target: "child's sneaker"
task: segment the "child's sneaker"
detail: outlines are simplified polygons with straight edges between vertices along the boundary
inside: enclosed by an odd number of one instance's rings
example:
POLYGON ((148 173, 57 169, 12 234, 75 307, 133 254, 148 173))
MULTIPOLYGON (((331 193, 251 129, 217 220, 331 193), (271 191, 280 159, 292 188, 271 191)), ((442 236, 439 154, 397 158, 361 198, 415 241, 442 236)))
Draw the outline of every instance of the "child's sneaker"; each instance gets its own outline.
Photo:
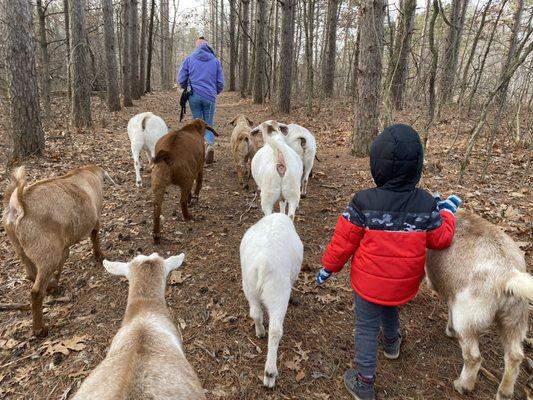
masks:
POLYGON ((400 354, 400 349, 402 341, 402 336, 399 332, 397 338, 392 341, 388 340, 384 335, 382 335, 381 340, 383 346, 384 352, 385 357, 389 359, 393 359, 393 360, 398 358, 400 354))
POLYGON ((344 377, 344 381, 346 389, 353 395, 356 400, 375 400, 374 383, 374 379, 368 379, 364 377, 357 373, 356 369, 349 369, 345 371, 344 377))

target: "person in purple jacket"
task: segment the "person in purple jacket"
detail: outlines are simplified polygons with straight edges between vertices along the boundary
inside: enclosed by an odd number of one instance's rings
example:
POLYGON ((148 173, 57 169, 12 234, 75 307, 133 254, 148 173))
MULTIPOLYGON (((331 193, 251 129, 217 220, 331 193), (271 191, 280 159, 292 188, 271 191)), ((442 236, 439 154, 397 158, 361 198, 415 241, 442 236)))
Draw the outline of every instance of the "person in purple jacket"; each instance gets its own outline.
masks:
MULTIPOLYGON (((193 93, 189 98, 190 107, 193 118, 203 119, 208 124, 214 127, 214 118, 216 99, 217 95, 224 89, 224 77, 220 61, 216 57, 213 51, 204 38, 200 37, 196 42, 196 50, 184 60, 177 75, 177 81, 182 89, 186 89, 189 84, 193 93)), ((205 135, 206 149, 206 163, 209 164, 213 162, 214 156, 214 151, 215 137, 212 132, 206 131, 205 135)))

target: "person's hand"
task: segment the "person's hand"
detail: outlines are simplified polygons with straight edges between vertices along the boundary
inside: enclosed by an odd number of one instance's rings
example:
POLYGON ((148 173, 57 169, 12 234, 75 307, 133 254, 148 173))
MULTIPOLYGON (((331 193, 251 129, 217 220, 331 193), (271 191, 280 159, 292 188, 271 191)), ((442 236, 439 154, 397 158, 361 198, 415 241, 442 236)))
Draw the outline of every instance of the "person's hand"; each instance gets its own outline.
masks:
POLYGON ((439 193, 436 193, 435 196, 434 196, 437 202, 437 207, 439 211, 446 211, 454 214, 458 211, 457 210, 462 203, 462 200, 456 195, 450 195, 446 200, 442 200, 439 193))
POLYGON ((317 285, 323 284, 327 279, 329 279, 332 274, 333 273, 324 268, 321 268, 317 274, 315 282, 316 286, 317 285))

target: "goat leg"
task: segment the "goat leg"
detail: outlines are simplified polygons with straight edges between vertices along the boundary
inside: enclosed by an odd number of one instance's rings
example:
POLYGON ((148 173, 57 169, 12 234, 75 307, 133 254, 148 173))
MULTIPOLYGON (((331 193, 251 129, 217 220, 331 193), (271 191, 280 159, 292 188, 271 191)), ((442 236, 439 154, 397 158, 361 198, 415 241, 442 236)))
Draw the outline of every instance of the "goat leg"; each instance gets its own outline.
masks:
POLYGON ((90 234, 90 238, 92 243, 94 257, 97 262, 100 263, 103 261, 104 257, 102 252, 98 233, 99 231, 99 224, 98 221, 90 234))

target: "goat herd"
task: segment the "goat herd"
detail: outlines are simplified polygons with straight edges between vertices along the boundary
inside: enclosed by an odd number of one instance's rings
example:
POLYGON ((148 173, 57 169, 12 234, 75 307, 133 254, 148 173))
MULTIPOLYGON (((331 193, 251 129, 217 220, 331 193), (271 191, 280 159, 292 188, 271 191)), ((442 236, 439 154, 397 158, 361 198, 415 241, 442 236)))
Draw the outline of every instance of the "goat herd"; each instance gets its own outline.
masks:
MULTIPOLYGON (((268 347, 263 382, 266 387, 274 387, 277 375, 277 353, 292 287, 298 276, 303 258, 303 245, 292 223, 301 197, 307 193, 307 185, 316 155, 316 141, 310 131, 298 125, 267 121, 254 128, 254 123, 243 114, 230 121, 234 126, 230 145, 239 183, 246 190, 252 176, 260 192, 261 208, 265 216, 245 232, 240 247, 243 291, 248 300, 257 338, 265 337, 262 306, 269 312, 268 347), (275 202, 279 202, 280 213, 273 213, 275 202)), ((459 338, 464 360, 463 372, 453 385, 461 394, 473 390, 481 364, 478 337, 494 320, 505 350, 505 369, 496 399, 511 399, 523 354, 522 342, 526 339, 528 319, 528 302, 533 300, 533 277, 527 273, 525 259, 518 246, 496 226, 473 214, 459 212, 456 235, 452 247, 442 251, 428 251, 426 270, 430 287, 448 302, 449 318, 446 334, 459 338)), ((164 294, 168 274, 183 263, 184 253, 164 259, 154 252, 151 256, 139 255, 129 262, 102 262, 111 274, 127 277, 129 284, 128 302, 122 325, 113 340, 106 357, 86 379, 73 399, 206 399, 197 375, 185 358, 180 333, 175 327, 166 305, 164 294)), ((58 285, 60 273, 72 245, 90 235, 95 258, 102 261, 98 234, 102 204, 104 179, 113 180, 100 166, 90 165, 73 170, 65 175, 26 185, 24 167, 18 167, 4 195, 3 223, 7 234, 26 270, 27 278, 33 281, 31 296, 34 335, 44 336, 49 332, 43 318, 42 308, 44 296, 58 285)), ((203 138, 206 128, 217 135, 214 129, 197 119, 178 130, 170 132, 162 119, 150 112, 135 115, 128 123, 137 186, 141 186, 140 154, 143 149, 149 156, 154 209, 153 238, 155 243, 160 242, 160 212, 166 186, 173 184, 181 187, 180 205, 185 220, 191 220, 187 205, 198 197, 202 185, 205 153, 203 138)))

